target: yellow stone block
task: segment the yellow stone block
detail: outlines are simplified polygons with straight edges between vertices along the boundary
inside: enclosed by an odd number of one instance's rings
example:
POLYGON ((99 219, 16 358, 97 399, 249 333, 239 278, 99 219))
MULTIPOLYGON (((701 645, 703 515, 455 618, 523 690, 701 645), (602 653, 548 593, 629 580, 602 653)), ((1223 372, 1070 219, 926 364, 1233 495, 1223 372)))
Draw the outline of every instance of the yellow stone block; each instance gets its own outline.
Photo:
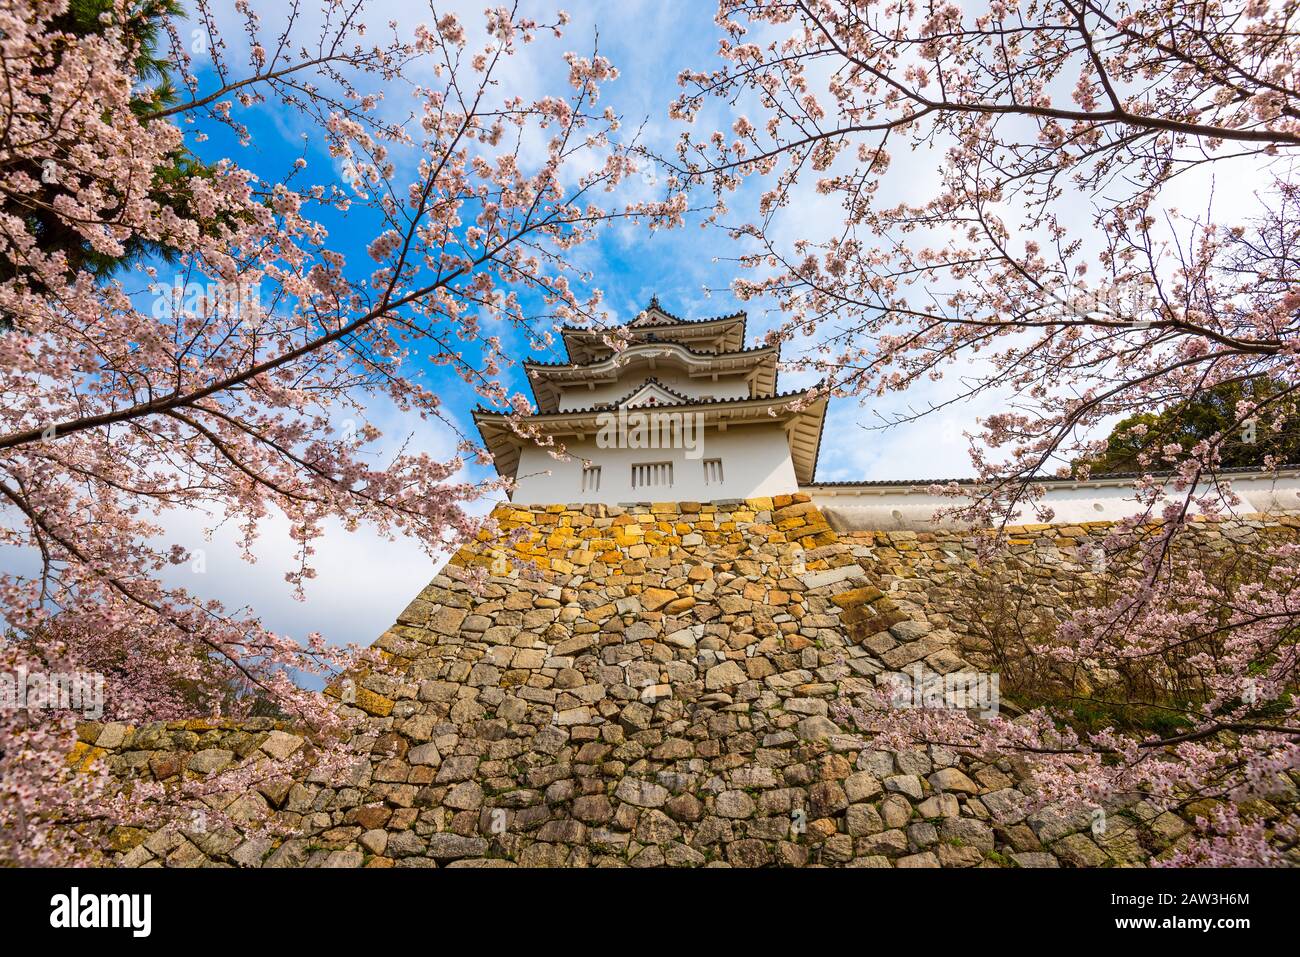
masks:
POLYGON ((364 687, 356 687, 355 692, 355 706, 370 714, 381 717, 386 717, 392 713, 395 702, 364 687))
POLYGON ((67 760, 68 763, 75 766, 85 759, 86 755, 92 750, 92 746, 82 741, 77 741, 69 752, 67 760))
POLYGON ((70 751, 67 760, 69 765, 79 772, 88 770, 96 761, 107 754, 106 750, 88 745, 84 742, 78 741, 70 751))
POLYGON ((148 838, 149 833, 146 829, 126 826, 118 826, 113 829, 109 836, 109 845, 114 851, 125 852, 134 848, 148 838))
POLYGON ((881 598, 883 593, 880 589, 869 586, 848 591, 832 597, 832 601, 841 608, 846 608, 871 602, 881 598))
POLYGON ((640 595, 643 608, 649 611, 657 610, 678 597, 673 590, 652 587, 644 590, 640 595))

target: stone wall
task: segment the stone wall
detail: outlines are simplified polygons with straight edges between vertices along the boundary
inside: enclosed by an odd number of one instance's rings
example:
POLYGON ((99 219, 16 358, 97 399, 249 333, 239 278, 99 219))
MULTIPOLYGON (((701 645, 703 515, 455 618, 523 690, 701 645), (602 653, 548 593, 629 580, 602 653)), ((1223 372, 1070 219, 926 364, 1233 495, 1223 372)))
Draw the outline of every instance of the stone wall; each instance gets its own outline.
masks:
MULTIPOLYGON (((907 608, 908 613, 954 632, 959 639, 979 629, 968 599, 972 589, 1008 588, 1040 616, 1058 621, 1070 609, 1105 593, 1106 583, 1121 574, 1139 574, 1134 552, 1109 553, 1103 543, 1115 525, 1106 521, 1073 524, 1035 524, 1009 527, 994 553, 980 547, 986 534, 953 529, 840 532, 841 540, 853 543, 855 552, 874 565, 887 592, 907 608)), ((1300 515, 1283 516, 1256 514, 1216 523, 1195 518, 1180 537, 1174 553, 1207 569, 1218 562, 1258 553, 1265 542, 1300 541, 1300 515)), ((958 646, 969 647, 970 641, 956 640, 958 646)), ((1154 534, 1159 530, 1152 525, 1143 531, 1154 534)))
MULTIPOLYGON (((76 761, 107 761, 117 778, 178 782, 253 763, 264 783, 206 801, 224 817, 219 827, 196 826, 188 815, 154 832, 117 828, 113 860, 130 866, 762 866, 1100 866, 1141 864, 1168 852, 1190 829, 1182 818, 1137 799, 1111 807, 1105 832, 1092 833, 1090 810, 1046 807, 1029 813, 1022 766, 965 760, 939 747, 904 754, 881 750, 833 720, 832 702, 858 698, 889 674, 910 665, 937 675, 963 669, 960 629, 932 583, 971 558, 962 533, 835 533, 804 495, 734 502, 498 509, 503 527, 527 526, 533 536, 505 554, 486 541, 462 548, 377 642, 385 663, 341 689, 343 709, 361 720, 363 759, 346 774, 276 773, 306 753, 305 740, 268 721, 228 726, 189 721, 130 730, 119 725, 86 725, 76 761), (469 567, 487 566, 487 585, 471 588, 469 567)), ((1013 550, 1073 537, 1069 528, 1033 527, 1011 538, 1013 550)))

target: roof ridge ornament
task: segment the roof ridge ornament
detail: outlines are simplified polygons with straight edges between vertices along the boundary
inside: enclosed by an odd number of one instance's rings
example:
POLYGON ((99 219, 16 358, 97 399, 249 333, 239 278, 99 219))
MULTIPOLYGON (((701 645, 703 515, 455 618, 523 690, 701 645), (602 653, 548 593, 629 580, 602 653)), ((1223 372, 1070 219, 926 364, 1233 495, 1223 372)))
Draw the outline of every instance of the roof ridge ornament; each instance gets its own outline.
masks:
POLYGON ((652 294, 646 306, 631 324, 631 326, 643 325, 650 326, 661 324, 670 324, 681 321, 663 307, 657 293, 652 294))

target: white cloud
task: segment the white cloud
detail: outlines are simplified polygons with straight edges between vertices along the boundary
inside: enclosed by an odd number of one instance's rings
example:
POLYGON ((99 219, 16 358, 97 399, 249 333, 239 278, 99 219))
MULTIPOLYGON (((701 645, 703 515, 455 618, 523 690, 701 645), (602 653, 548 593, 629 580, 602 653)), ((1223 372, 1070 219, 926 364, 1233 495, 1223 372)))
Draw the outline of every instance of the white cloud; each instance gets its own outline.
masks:
MULTIPOLYGON (((229 523, 222 525, 198 510, 169 512, 161 521, 167 529, 166 541, 202 552, 201 573, 191 565, 176 566, 166 577, 167 584, 183 586, 202 596, 218 599, 231 608, 252 607, 267 628, 299 638, 317 631, 333 643, 368 645, 393 623, 397 615, 438 572, 450 552, 430 555, 416 539, 399 536, 389 538, 370 526, 349 532, 339 521, 327 522, 310 563, 317 575, 305 584, 305 601, 296 601, 283 574, 297 566, 288 520, 278 513, 260 525, 253 549, 255 565, 243 560, 236 527, 229 523), (209 540, 205 532, 216 525, 209 540)), ((385 433, 375 452, 380 459, 405 443, 407 453, 425 452, 443 462, 454 455, 457 436, 447 425, 405 417, 386 402, 376 402, 367 410, 367 418, 385 433)), ((485 498, 469 507, 475 515, 490 512, 495 499, 485 498)), ((464 468, 452 481, 468 479, 464 468)))
POLYGON ((431 558, 415 540, 400 537, 390 541, 368 527, 351 533, 338 522, 329 522, 312 563, 318 575, 305 586, 305 601, 295 601, 282 574, 294 565, 294 550, 287 520, 278 515, 261 524, 254 552, 257 563, 251 564, 241 557, 235 529, 225 525, 208 540, 204 535, 205 517, 196 512, 178 512, 167 517, 168 540, 189 548, 197 560, 171 569, 165 577, 167 585, 184 587, 199 595, 220 600, 229 609, 252 608, 267 628, 300 640, 317 631, 333 643, 369 645, 394 621, 395 617, 436 574, 443 561, 431 558))
MULTIPOLYGON (((193 561, 167 569, 162 578, 167 586, 185 588, 199 598, 220 600, 230 612, 251 609, 268 629, 300 639, 316 631, 333 643, 368 645, 393 623, 398 614, 437 573, 451 552, 429 553, 415 538, 385 536, 369 525, 350 532, 338 521, 327 522, 310 563, 317 575, 305 584, 305 601, 295 600, 284 574, 296 568, 296 551, 288 520, 276 512, 258 526, 250 562, 243 557, 238 524, 199 509, 174 509, 156 518, 166 532, 154 544, 165 547, 177 543, 191 553, 193 561)), ((404 444, 407 453, 425 452, 441 462, 453 457, 458 436, 443 422, 425 423, 404 416, 386 402, 374 402, 366 417, 385 433, 374 449, 378 461, 404 444)), ((3 546, 0 550, 0 564, 8 574, 31 576, 39 573, 40 565, 35 551, 3 546)), ((496 501, 485 497, 468 507, 473 514, 486 515, 496 501)), ((464 468, 451 481, 469 480, 464 468)), ((10 510, 5 520, 11 524, 19 519, 10 510)))

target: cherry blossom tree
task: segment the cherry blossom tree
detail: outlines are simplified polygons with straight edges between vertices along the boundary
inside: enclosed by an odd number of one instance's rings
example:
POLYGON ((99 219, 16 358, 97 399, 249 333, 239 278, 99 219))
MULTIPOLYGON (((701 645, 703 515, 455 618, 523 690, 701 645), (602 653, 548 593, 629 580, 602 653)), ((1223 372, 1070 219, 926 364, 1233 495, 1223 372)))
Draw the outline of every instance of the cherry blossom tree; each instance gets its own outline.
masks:
MULTIPOLYGON (((962 713, 892 714, 883 725, 897 734, 905 723, 926 739, 1034 757, 1045 795, 1095 802, 1137 790, 1178 808, 1202 798, 1226 799, 1179 861, 1277 860, 1266 838, 1293 840, 1296 821, 1244 820, 1239 809, 1251 797, 1294 794, 1299 752, 1296 545, 1282 542, 1269 551, 1269 579, 1225 591, 1178 550, 1192 516, 1224 517, 1239 505, 1220 466, 1223 448, 1280 427, 1296 410, 1300 337, 1300 200, 1293 169, 1300 152, 1300 28, 1294 1, 991 0, 977 4, 811 0, 720 0, 721 66, 683 73, 673 115, 692 124, 723 107, 731 129, 700 135, 687 128, 667 163, 686 188, 712 188, 717 204, 711 221, 737 239, 740 297, 773 296, 784 314, 769 338, 807 346, 799 366, 824 373, 832 395, 866 398, 917 387, 958 367, 957 400, 987 393, 1007 398, 970 444, 979 484, 941 490, 962 497, 959 516, 999 528, 1019 515, 1050 519, 1038 480, 1105 451, 1105 435, 1117 418, 1179 410, 1207 390, 1270 378, 1284 386, 1238 403, 1227 427, 1187 447, 1173 441, 1145 450, 1135 485, 1141 512, 1112 530, 1106 550, 1141 556, 1114 599, 1068 620, 1041 653, 1094 666, 1193 667, 1197 692, 1181 701, 1133 702, 1170 708, 1185 724, 1178 734, 1075 733, 1055 714, 1039 710, 1019 720, 972 721, 962 713), (820 236, 805 219, 816 202, 837 211, 820 236), (1236 197, 1215 204, 1215 186, 1236 197)), ((895 419, 911 422, 934 406, 895 419)))
MULTIPOLYGON (((330 677, 357 663, 354 650, 270 632, 251 609, 229 609, 194 588, 165 584, 164 573, 202 559, 167 541, 167 513, 186 508, 239 528, 246 549, 273 515, 288 518, 298 553, 285 585, 298 591, 312 576, 312 552, 327 522, 417 537, 432 553, 481 529, 465 506, 494 487, 461 478, 466 459, 483 453, 466 439, 450 460, 385 445, 367 410, 382 401, 417 421, 455 425, 421 370, 443 366, 490 404, 519 405, 500 382, 505 329, 543 337, 541 323, 590 319, 602 300, 569 265, 569 252, 614 217, 668 225, 680 219, 681 201, 615 207, 608 195, 636 165, 613 139, 619 119, 597 100, 617 70, 598 52, 565 55, 568 83, 542 96, 517 96, 502 74, 523 45, 563 29, 565 14, 544 23, 498 7, 472 26, 435 10, 411 30, 366 22, 363 3, 328 0, 313 25, 295 2, 271 31, 247 3, 237 3, 243 34, 223 38, 213 6, 202 0, 183 21, 174 5, 105 0, 96 30, 70 30, 67 0, 14 0, 0 7, 0 183, 5 201, 0 221, 0 545, 40 556, 37 574, 0 573, 0 614, 10 630, 4 667, 103 673, 105 718, 138 721, 198 714, 272 713, 326 733, 337 715, 294 678, 304 673, 330 677), (249 144, 258 110, 327 148, 341 175, 327 165, 316 179, 306 156, 271 176, 205 146, 215 128, 249 144), (167 37, 165 80, 141 70, 145 38, 167 37), (86 262, 127 261, 133 249, 169 251, 171 262, 142 253, 130 267, 105 274, 86 262), (202 165, 177 167, 181 155, 196 155, 202 165), (63 240, 43 241, 54 222, 63 240)), ((0 858, 22 862, 67 860, 91 849, 52 821, 127 813, 95 794, 94 774, 71 775, 65 766, 74 714, 13 708, 0 714, 0 858)))

